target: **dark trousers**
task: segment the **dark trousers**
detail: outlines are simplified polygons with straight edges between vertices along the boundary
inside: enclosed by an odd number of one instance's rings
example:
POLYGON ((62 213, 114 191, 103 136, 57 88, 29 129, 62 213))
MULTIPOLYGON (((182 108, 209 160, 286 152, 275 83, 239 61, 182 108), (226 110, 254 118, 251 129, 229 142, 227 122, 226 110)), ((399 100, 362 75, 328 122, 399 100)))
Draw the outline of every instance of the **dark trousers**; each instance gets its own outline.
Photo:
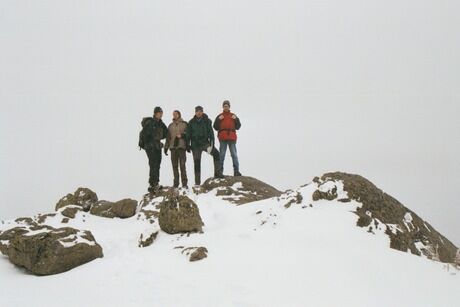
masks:
MULTIPOLYGON (((198 148, 192 150, 194 162, 195 182, 195 185, 200 185, 201 183, 201 159, 202 153, 207 150, 202 148, 198 148)), ((211 153, 210 153, 213 158, 214 162, 214 174, 215 178, 219 174, 220 170, 220 158, 219 151, 214 147, 213 146, 211 153)))
POLYGON ((150 172, 149 173, 149 185, 154 186, 158 185, 159 181, 160 173, 160 167, 162 159, 162 154, 161 149, 147 149, 146 151, 149 161, 150 172))
POLYGON ((180 167, 180 171, 182 186, 187 186, 188 183, 186 169, 186 153, 185 149, 171 149, 171 160, 173 169, 174 177, 174 187, 178 187, 179 185, 179 169, 180 167))

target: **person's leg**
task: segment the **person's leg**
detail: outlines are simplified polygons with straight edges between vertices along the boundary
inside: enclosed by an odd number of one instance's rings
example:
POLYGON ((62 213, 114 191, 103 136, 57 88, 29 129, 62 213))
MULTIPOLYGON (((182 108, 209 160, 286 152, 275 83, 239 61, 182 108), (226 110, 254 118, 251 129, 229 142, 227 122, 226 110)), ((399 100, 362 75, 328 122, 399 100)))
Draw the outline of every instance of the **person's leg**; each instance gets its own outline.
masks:
POLYGON ((224 165, 225 157, 227 149, 228 143, 227 141, 220 141, 220 146, 219 150, 220 154, 220 170, 223 174, 224 169, 224 165))
POLYGON ((185 187, 189 184, 188 183, 186 168, 186 153, 185 149, 177 149, 179 162, 180 167, 181 177, 182 186, 185 187))
POLYGON ((171 159, 173 170, 174 177, 174 181, 173 185, 174 187, 178 187, 179 185, 179 157, 178 150, 174 149, 170 151, 171 155, 171 159))
POLYGON ((153 182, 154 186, 158 185, 160 180, 160 169, 162 158, 162 151, 160 150, 154 149, 153 152, 153 182))
POLYGON ((202 149, 195 149, 192 151, 193 155, 194 163, 195 181, 195 185, 200 185, 201 183, 201 161, 202 149))
MULTIPOLYGON (((149 149, 146 149, 146 153, 148 157, 149 163, 149 182, 150 186, 155 186, 154 177, 154 158, 153 151, 149 149)), ((159 182, 155 183, 158 184, 158 183, 159 182)))
POLYGON ((214 177, 218 178, 222 178, 223 177, 221 169, 220 160, 220 155, 218 150, 214 147, 212 148, 211 154, 213 158, 214 162, 214 177))
POLYGON ((234 172, 235 176, 239 176, 241 175, 239 171, 239 163, 237 151, 236 144, 236 142, 230 142, 229 145, 231 155, 232 159, 234 172))

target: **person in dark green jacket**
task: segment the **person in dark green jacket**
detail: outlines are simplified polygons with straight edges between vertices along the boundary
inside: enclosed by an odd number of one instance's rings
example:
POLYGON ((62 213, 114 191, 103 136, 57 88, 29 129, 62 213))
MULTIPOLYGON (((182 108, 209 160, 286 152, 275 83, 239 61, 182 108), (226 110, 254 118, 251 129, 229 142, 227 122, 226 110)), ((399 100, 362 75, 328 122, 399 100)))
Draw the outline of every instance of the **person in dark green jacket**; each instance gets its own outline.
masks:
POLYGON ((186 134, 188 147, 188 151, 192 151, 194 161, 195 181, 195 185, 201 185, 201 157, 204 150, 213 157, 214 163, 214 177, 219 178, 223 178, 222 172, 220 169, 220 158, 219 151, 214 147, 215 139, 212 126, 212 122, 204 112, 203 107, 197 106, 195 109, 195 116, 189 121, 186 134))
POLYGON ((149 185, 148 192, 155 192, 159 187, 160 167, 162 159, 162 149, 163 145, 160 141, 166 138, 168 130, 162 119, 163 111, 160 107, 155 107, 153 117, 147 117, 142 120, 142 129, 139 138, 139 147, 145 150, 148 157, 150 170, 149 175, 149 185))

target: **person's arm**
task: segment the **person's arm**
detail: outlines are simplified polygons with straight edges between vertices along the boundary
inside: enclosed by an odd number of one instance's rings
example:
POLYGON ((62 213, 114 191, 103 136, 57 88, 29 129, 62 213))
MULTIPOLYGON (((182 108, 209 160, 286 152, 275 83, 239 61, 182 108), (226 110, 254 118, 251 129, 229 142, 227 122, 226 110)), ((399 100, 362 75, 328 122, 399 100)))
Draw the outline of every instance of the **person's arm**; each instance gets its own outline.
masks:
POLYGON ((208 137, 209 141, 213 147, 215 141, 214 132, 212 128, 212 122, 209 118, 208 121, 208 137))
POLYGON ((167 134, 166 138, 165 147, 165 151, 167 151, 169 149, 171 140, 171 136, 169 130, 169 128, 167 134))
POLYGON ((185 140, 187 149, 189 150, 191 145, 192 131, 190 123, 188 123, 185 132, 185 140))
POLYGON ((163 122, 162 124, 163 134, 163 138, 161 139, 163 139, 167 138, 168 132, 168 128, 163 122))

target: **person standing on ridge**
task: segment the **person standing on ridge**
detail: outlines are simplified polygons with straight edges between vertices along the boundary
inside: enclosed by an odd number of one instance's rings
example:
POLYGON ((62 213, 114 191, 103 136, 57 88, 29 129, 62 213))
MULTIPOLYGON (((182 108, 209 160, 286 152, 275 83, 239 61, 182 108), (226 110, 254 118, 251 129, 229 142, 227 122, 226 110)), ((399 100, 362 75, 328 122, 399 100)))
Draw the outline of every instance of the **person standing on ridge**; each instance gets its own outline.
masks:
POLYGON ((195 115, 189 122, 186 134, 188 147, 187 150, 193 153, 195 177, 195 186, 201 186, 201 160, 202 152, 205 151, 213 157, 214 163, 214 178, 223 178, 220 168, 220 159, 219 152, 214 145, 215 140, 214 133, 212 129, 212 123, 208 116, 203 111, 203 107, 197 106, 195 109, 195 115))
POLYGON ((223 173, 225 157, 227 151, 227 147, 229 148, 232 159, 233 164, 234 176, 242 176, 239 170, 239 162, 238 158, 236 145, 237 139, 237 135, 236 130, 240 130, 241 124, 240 119, 234 114, 230 110, 230 103, 227 99, 223 103, 223 112, 216 117, 213 127, 218 133, 218 137, 220 144, 220 169, 223 173))
POLYGON ((179 188, 179 168, 180 166, 180 171, 182 187, 186 189, 188 188, 188 182, 186 170, 186 150, 187 146, 185 134, 188 125, 187 122, 182 119, 180 111, 175 110, 173 113, 173 119, 172 123, 168 126, 168 134, 166 140, 164 151, 167 156, 170 149, 171 155, 171 160, 173 169, 174 177, 174 188, 179 188))
POLYGON ((160 141, 166 138, 168 130, 166 126, 162 121, 163 111, 160 107, 155 107, 153 117, 147 117, 142 120, 142 129, 139 136, 139 147, 145 150, 148 157, 150 170, 149 175, 149 185, 148 192, 155 192, 160 188, 159 184, 160 174, 160 167, 162 159, 162 151, 163 143, 160 141))

